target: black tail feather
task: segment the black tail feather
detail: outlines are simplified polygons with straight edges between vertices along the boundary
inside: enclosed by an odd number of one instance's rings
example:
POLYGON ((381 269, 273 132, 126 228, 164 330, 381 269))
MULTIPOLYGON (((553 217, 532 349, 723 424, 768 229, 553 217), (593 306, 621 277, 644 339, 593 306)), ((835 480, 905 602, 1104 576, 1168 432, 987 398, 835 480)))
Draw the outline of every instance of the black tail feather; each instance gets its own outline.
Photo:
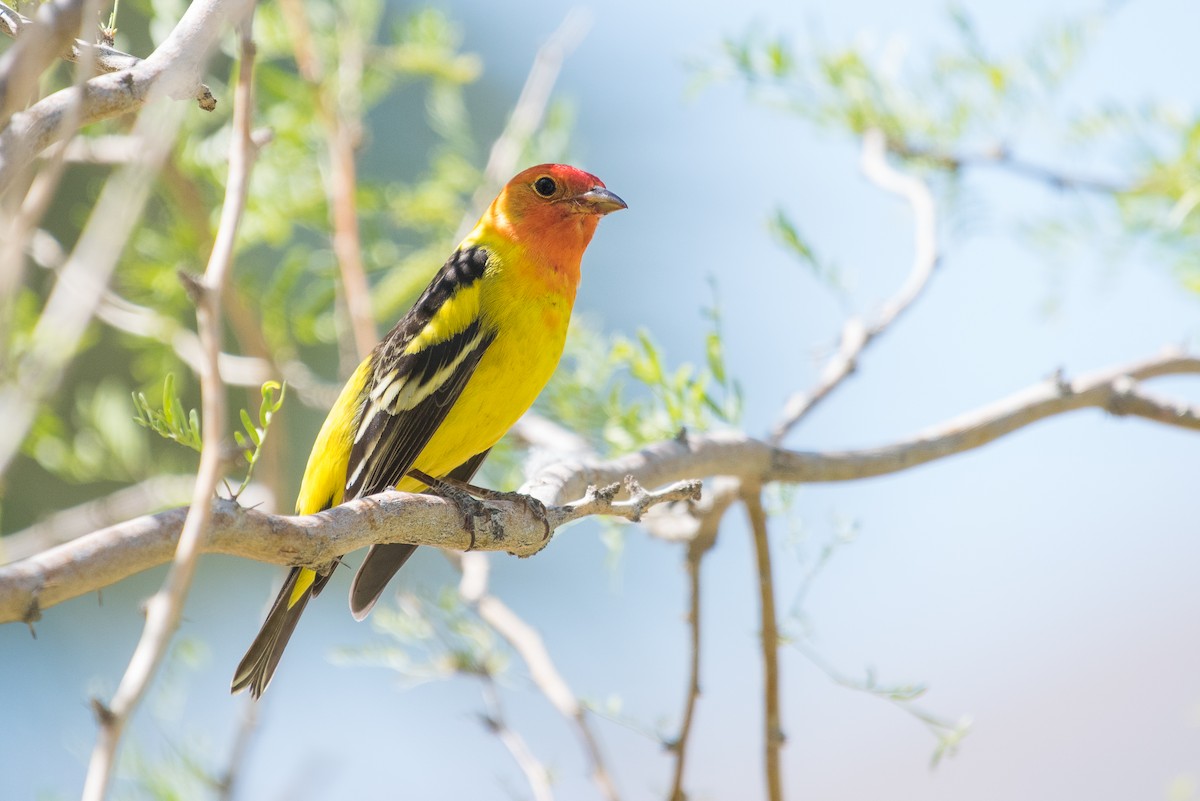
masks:
MULTIPOLYGON (((398 572, 418 546, 403 544, 384 544, 372 546, 354 577, 350 592, 350 606, 353 617, 360 621, 366 617, 381 596, 391 578, 398 572)), ((448 477, 464 482, 469 482, 486 458, 490 449, 475 455, 449 473, 448 477)))
POLYGON ((332 574, 319 575, 298 601, 289 608, 288 604, 302 568, 294 567, 289 573, 271 609, 258 634, 238 666, 231 684, 231 693, 237 693, 248 688, 254 698, 260 697, 268 686, 282 654, 309 600, 320 592, 332 574))
POLYGON ((360 621, 364 619, 381 596, 389 581, 405 563, 418 546, 407 544, 383 544, 371 546, 353 580, 350 592, 350 606, 353 617, 360 621))

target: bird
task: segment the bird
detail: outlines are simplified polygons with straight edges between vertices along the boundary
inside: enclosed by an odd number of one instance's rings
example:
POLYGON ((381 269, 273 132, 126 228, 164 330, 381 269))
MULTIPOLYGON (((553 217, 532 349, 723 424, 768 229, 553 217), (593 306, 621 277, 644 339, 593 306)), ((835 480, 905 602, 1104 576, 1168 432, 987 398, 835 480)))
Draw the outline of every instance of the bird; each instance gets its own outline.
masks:
MULTIPOLYGON (((409 492, 434 491, 469 482, 491 449, 531 406, 559 363, 580 278, 581 260, 602 216, 628 207, 595 176, 566 164, 543 164, 521 171, 506 184, 412 306, 350 376, 315 439, 297 498, 296 514, 307 515, 391 488, 409 492)), ((303 566, 292 567, 260 630, 235 671, 230 690, 262 697, 307 603, 324 589, 338 562, 319 570, 303 566)), ((351 614, 361 621, 417 546, 406 544, 372 545, 355 575, 350 592, 351 614)))

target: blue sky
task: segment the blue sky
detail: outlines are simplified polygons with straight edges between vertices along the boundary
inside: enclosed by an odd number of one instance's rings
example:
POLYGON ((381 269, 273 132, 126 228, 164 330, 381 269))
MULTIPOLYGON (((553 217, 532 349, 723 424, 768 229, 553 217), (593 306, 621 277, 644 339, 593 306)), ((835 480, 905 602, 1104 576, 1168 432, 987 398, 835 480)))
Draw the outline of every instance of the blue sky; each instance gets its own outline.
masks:
MULTIPOLYGON (((886 703, 836 687, 793 650, 783 652, 786 782, 790 797, 920 799, 1194 798, 1200 786, 1200 538, 1196 537, 1195 435, 1082 411, 1041 423, 979 451, 892 477, 798 490, 791 519, 774 524, 780 608, 787 610, 802 578, 797 553, 810 555, 843 519, 857 521, 859 538, 839 552, 811 592, 807 609, 818 649, 847 674, 929 685, 921 707, 946 718, 971 715, 973 730, 957 755, 929 771, 932 740, 913 719, 886 703)), ((856 278, 855 306, 869 311, 900 284, 912 254, 908 209, 869 186, 857 171, 855 144, 749 102, 739 87, 721 84, 692 94, 688 63, 714 55, 721 38, 756 27, 839 42, 866 35, 904 39, 915 54, 949 36, 944 3, 593 3, 593 28, 563 70, 558 92, 577 108, 575 154, 631 206, 604 222, 587 257, 578 308, 611 331, 650 330, 675 361, 701 357, 710 274, 720 288, 731 368, 748 388, 747 429, 762 433, 790 392, 813 381, 843 310, 772 242, 764 221, 783 205, 817 246, 856 278)), ((1055 263, 1015 239, 1012 222, 1070 199, 994 172, 967 179, 984 212, 969 235, 945 234, 945 262, 925 298, 866 357, 858 374, 789 440, 799 448, 850 448, 884 444, 1036 382, 1060 367, 1077 373, 1153 354, 1166 344, 1198 340, 1197 300, 1182 291, 1166 267, 1141 255, 1119 261, 1086 246, 1055 263)), ((477 722, 478 690, 467 680, 402 689, 385 670, 334 666, 327 657, 334 648, 368 642, 372 631, 345 615, 345 576, 307 614, 266 700, 245 776, 244 798, 507 798, 524 791, 519 773, 477 722)), ((592 525, 572 528, 534 560, 495 559, 492 587, 543 633, 569 682, 588 699, 620 698, 623 716, 672 732, 683 700, 685 591, 681 552, 632 530, 615 573, 592 525)), ((93 733, 86 694, 110 695, 141 627, 137 604, 162 578, 157 571, 104 592, 48 610, 35 642, 20 626, 0 628, 6 675, 0 707, 25 724, 0 733, 0 766, 14 798, 77 795, 93 733)), ((704 687, 688 784, 695 798, 760 798, 760 689, 752 548, 739 509, 705 565, 706 634, 704 687)), ((133 731, 134 751, 162 753, 164 738, 222 755, 242 706, 226 694, 229 674, 256 627, 275 569, 210 557, 202 564, 181 635, 208 643, 177 710, 144 711, 133 731)), ((1114 11, 1064 95, 1064 107, 1111 97, 1133 102, 1149 97, 1197 110, 1195 31, 1200 29, 1200 6, 1180 1, 1127 4, 1114 11)), ((478 95, 498 109, 514 99, 537 45, 562 21, 562 4, 447 3, 488 70, 478 95)), ((571 732, 516 670, 506 699, 515 723, 554 770, 559 798, 595 798, 571 732)), ((600 721, 599 730, 625 799, 662 798, 670 775, 660 746, 624 725, 600 721)), ((1083 3, 967 3, 984 37, 998 50, 1021 43, 1044 22, 1096 8, 1083 3)), ((453 576, 436 553, 420 553, 405 572, 407 586, 436 587, 453 576)), ((1045 137, 1055 118, 1053 108, 1030 131, 1030 151, 1049 159, 1074 157, 1045 137)), ((1196 400, 1194 382, 1173 380, 1162 388, 1196 400)))

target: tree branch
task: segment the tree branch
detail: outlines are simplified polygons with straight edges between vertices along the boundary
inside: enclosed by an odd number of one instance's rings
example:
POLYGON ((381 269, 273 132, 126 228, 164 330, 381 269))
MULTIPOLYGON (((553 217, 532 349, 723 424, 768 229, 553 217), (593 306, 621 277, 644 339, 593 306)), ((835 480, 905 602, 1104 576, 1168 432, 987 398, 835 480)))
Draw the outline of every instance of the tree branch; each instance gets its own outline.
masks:
POLYGON ((463 573, 459 592, 464 601, 472 606, 483 620, 505 639, 527 665, 532 682, 562 716, 573 725, 591 764, 592 777, 604 797, 610 801, 619 801, 619 797, 596 738, 587 718, 585 709, 556 667, 538 631, 523 620, 497 597, 487 592, 488 565, 482 554, 465 554, 461 564, 463 573))
MULTIPOLYGON (((694 498, 695 482, 669 487, 639 501, 620 501, 619 487, 591 493, 573 505, 561 499, 583 496, 589 485, 608 485, 634 474, 644 486, 664 486, 685 476, 735 476, 750 482, 804 483, 846 481, 894 473, 982 446, 1047 417, 1085 408, 1098 408, 1200 431, 1200 409, 1159 401, 1141 390, 1136 382, 1166 375, 1200 374, 1200 359, 1172 349, 1161 356, 1088 374, 1072 381, 1057 376, 994 403, 885 446, 860 450, 819 452, 789 450, 733 431, 671 439, 610 461, 563 461, 547 468, 527 482, 523 490, 548 505, 550 530, 589 514, 613 514, 634 520, 652 504, 694 498)), ((270 516, 221 499, 213 503, 213 535, 205 550, 286 565, 322 565, 345 553, 375 543, 400 542, 459 550, 472 548, 472 535, 458 509, 432 496, 384 493, 308 517, 270 516)), ((40 609, 107 585, 170 559, 185 510, 177 510, 134 520, 81 538, 23 562, 0 567, 0 622, 36 620, 40 609)), ((486 504, 499 526, 478 526, 473 547, 480 550, 504 550, 524 557, 536 553, 546 542, 546 528, 521 505, 497 500, 486 504)))
POLYGON ((693 506, 690 517, 697 523, 690 533, 685 563, 688 580, 689 608, 687 618, 689 633, 689 673, 682 720, 678 736, 667 745, 675 756, 671 788, 667 796, 669 801, 686 801, 687 795, 683 788, 683 782, 695 712, 701 692, 700 679, 702 616, 701 568, 703 559, 715 543, 724 514, 740 494, 741 482, 727 477, 718 477, 711 484, 703 499, 693 506))
POLYGON ((881 131, 874 129, 864 134, 861 166, 868 179, 884 190, 903 197, 913 207, 915 250, 912 267, 905 282, 893 297, 884 304, 875 320, 869 324, 860 316, 853 316, 845 322, 836 354, 827 363, 816 385, 808 391, 793 395, 785 404, 781 418, 772 429, 770 441, 778 444, 818 404, 856 370, 859 358, 865 349, 900 317, 924 291, 938 263, 936 207, 928 185, 919 179, 898 171, 887 162, 887 140, 881 131))
POLYGON ((782 801, 783 795, 781 764, 781 751, 784 741, 780 711, 780 690, 778 656, 779 638, 773 584, 773 579, 766 514, 761 501, 761 487, 746 487, 741 498, 746 508, 755 547, 759 592, 761 629, 760 636, 763 661, 764 741, 764 768, 769 801, 782 801))
MULTIPOLYGON (((67 42, 69 36, 64 32, 64 38, 59 47, 51 52, 57 52, 57 56, 72 62, 79 62, 90 54, 93 61, 94 69, 102 73, 111 73, 130 69, 142 62, 142 59, 105 44, 89 42, 79 38, 67 42)), ((36 24, 4 3, 0 3, 0 32, 15 39, 27 35, 26 27, 36 24)), ((202 83, 197 86, 195 97, 200 108, 207 111, 215 109, 216 101, 209 87, 202 83)), ((41 7, 46 8, 50 3, 41 7)))
MULTIPOLYGON (((202 549, 206 553, 220 553, 281 565, 323 565, 344 554, 376 543, 401 542, 457 550, 497 550, 530 557, 546 546, 546 525, 520 503, 508 501, 485 502, 490 514, 471 530, 460 509, 448 501, 428 495, 388 492, 354 501, 316 515, 298 517, 267 514, 226 499, 211 500, 211 532, 202 549)), ((39 555, 0 567, 0 622, 36 621, 44 608, 109 585, 172 559, 188 508, 184 507, 126 522, 71 541, 39 555)), ((547 518, 551 531, 588 515, 607 514, 632 519, 647 505, 613 500, 609 493, 600 491, 575 503, 549 509, 547 518)), ((682 482, 650 494, 652 504, 694 499, 699 491, 699 482, 682 482)))
POLYGON ((60 51, 80 32, 83 15, 83 0, 57 0, 40 6, 37 11, 37 22, 22 17, 6 6, 0 6, 0 27, 13 36, 23 33, 14 46, 0 58, 0 127, 4 126, 15 112, 21 108, 34 97, 39 78, 55 59, 60 51))
POLYGON ((198 332, 204 355, 201 372, 202 447, 192 503, 184 520, 174 558, 162 588, 147 602, 145 628, 110 704, 92 700, 100 731, 89 764, 82 801, 103 801, 108 791, 123 731, 140 704, 163 659, 178 625, 198 559, 209 533, 212 508, 208 500, 215 494, 224 460, 225 388, 220 376, 219 361, 222 325, 221 298, 232 264, 236 237, 248 194, 249 178, 256 152, 251 136, 254 49, 251 11, 240 23, 240 62, 237 81, 226 193, 216 240, 203 278, 187 280, 197 308, 198 332))
MULTIPOLYGON (((79 114, 80 125, 85 125, 135 110, 153 99, 165 96, 176 98, 198 97, 202 90, 200 80, 208 57, 226 20, 243 18, 251 0, 195 0, 163 43, 147 58, 126 69, 92 78, 84 84, 79 114)), ((60 123, 79 94, 70 88, 56 92, 23 111, 15 113, 0 134, 0 193, 8 187, 17 173, 35 156, 66 133, 60 123)))
POLYGON ((1200 374, 1200 359, 1171 348, 1158 357, 1086 374, 1072 381, 1060 375, 904 439, 883 446, 859 450, 814 452, 790 450, 735 432, 725 431, 664 441, 606 463, 588 460, 566 461, 550 466, 526 482, 522 490, 550 505, 582 492, 587 484, 602 484, 631 473, 651 487, 685 476, 736 476, 750 481, 796 483, 847 481, 895 473, 985 445, 1003 436, 1048 417, 1085 408, 1100 408, 1117 415, 1132 415, 1193 430, 1200 430, 1200 408, 1157 400, 1141 391, 1137 382, 1167 375, 1200 374))
POLYGON ((945 170, 956 172, 968 167, 991 166, 1047 185, 1056 190, 1077 190, 1109 195, 1117 195, 1131 191, 1133 186, 1097 177, 1075 174, 1023 160, 1015 156, 1008 147, 1000 145, 975 153, 953 153, 915 145, 907 142, 893 140, 888 142, 888 149, 901 158, 928 161, 945 170))
POLYGON ((484 673, 481 677, 482 686, 481 690, 487 710, 482 720, 485 727, 497 737, 509 752, 528 781, 534 801, 553 801, 550 778, 550 773, 545 766, 533 753, 521 735, 509 726, 505 717, 498 690, 492 675, 484 673))

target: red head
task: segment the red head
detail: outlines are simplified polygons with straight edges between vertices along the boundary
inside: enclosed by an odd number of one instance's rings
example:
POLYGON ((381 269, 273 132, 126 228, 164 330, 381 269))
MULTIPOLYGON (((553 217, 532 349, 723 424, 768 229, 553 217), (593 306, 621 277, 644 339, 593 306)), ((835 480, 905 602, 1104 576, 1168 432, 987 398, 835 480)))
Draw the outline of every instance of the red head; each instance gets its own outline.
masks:
POLYGON ((594 176, 571 166, 559 164, 543 164, 524 170, 509 181, 493 203, 484 219, 513 239, 529 250, 546 250, 548 255, 573 256, 577 263, 592 236, 601 216, 628 207, 620 198, 606 189, 604 183, 594 176))

